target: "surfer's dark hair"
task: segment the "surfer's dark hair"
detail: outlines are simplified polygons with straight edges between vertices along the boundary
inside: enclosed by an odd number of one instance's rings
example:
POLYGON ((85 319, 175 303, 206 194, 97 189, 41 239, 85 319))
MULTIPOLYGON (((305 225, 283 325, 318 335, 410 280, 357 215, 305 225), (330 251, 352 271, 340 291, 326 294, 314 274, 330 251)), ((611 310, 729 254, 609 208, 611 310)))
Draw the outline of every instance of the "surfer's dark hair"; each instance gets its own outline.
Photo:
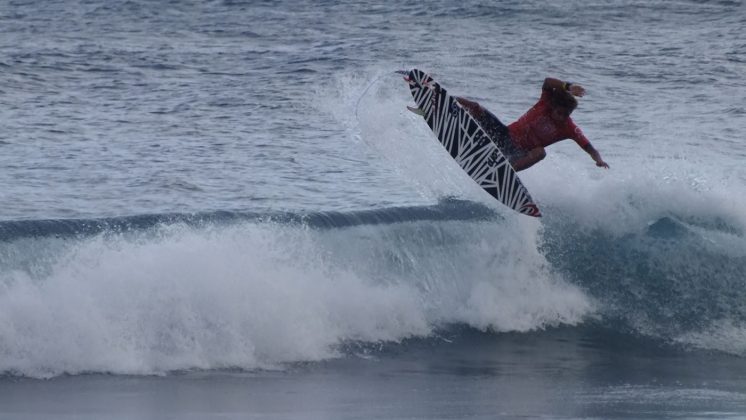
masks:
POLYGON ((550 100, 551 105, 556 108, 563 108, 568 110, 571 112, 577 107, 578 103, 575 97, 567 91, 563 89, 555 89, 552 93, 550 100))

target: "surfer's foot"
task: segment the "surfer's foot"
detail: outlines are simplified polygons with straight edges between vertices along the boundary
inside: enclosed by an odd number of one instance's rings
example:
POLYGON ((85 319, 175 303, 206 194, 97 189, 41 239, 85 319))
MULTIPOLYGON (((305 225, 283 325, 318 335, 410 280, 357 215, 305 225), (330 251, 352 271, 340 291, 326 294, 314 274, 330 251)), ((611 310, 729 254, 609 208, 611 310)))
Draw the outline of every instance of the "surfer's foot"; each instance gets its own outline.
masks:
POLYGON ((462 108, 466 109, 472 116, 478 117, 483 114, 483 110, 481 106, 476 102, 467 100, 460 97, 454 98, 458 104, 460 104, 462 108))

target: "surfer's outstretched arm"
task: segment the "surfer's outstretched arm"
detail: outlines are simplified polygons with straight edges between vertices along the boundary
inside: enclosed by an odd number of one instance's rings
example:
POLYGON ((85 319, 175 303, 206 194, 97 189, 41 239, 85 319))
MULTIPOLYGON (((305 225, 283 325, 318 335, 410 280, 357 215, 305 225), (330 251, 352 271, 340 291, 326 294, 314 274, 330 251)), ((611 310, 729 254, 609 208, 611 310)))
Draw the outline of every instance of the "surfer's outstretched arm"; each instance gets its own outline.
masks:
POLYGON ((584 148, 584 149, 592 158, 596 163, 596 166, 601 167, 608 169, 609 165, 602 159, 600 154, 589 142, 584 148))

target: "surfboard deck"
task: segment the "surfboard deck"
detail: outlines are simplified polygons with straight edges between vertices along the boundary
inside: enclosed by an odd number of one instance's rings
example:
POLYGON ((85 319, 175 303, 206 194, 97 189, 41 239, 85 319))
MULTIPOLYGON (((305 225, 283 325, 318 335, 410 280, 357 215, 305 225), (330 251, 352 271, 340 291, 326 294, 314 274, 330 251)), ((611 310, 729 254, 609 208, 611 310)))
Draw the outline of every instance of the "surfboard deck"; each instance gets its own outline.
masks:
POLYGON ((488 193, 503 204, 520 213, 535 217, 541 217, 540 211, 507 159, 474 118, 442 87, 423 71, 416 69, 397 71, 409 85, 411 93, 417 106, 407 108, 414 113, 423 117, 442 145, 467 174, 488 193))

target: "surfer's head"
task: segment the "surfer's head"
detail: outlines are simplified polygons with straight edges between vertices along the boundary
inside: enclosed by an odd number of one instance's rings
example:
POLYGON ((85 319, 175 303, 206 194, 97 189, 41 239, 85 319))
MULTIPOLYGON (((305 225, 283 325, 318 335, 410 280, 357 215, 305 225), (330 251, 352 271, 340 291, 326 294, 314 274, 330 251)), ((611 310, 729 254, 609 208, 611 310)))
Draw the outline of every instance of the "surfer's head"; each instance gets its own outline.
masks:
POLYGON ((577 107, 578 103, 574 96, 568 92, 562 89, 555 89, 552 93, 550 100, 550 102, 552 109, 551 113, 553 119, 560 121, 565 121, 573 111, 577 107))

